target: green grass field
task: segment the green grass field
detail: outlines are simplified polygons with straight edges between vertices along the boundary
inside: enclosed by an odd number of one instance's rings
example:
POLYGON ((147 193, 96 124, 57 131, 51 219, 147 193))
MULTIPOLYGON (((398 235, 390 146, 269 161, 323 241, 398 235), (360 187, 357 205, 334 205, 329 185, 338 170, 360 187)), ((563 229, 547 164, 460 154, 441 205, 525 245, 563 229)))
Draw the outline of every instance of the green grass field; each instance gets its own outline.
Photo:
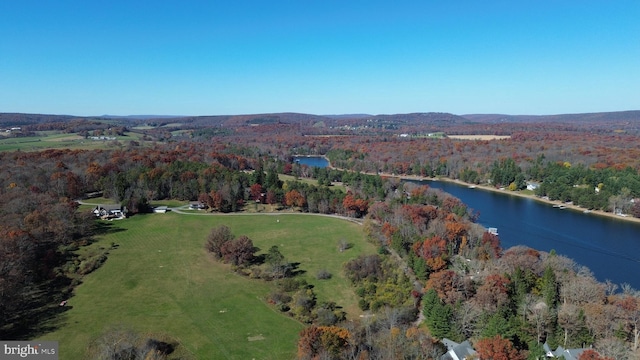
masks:
POLYGON ((307 272, 302 275, 313 285, 320 301, 331 300, 345 307, 351 318, 358 316, 356 297, 341 271, 343 263, 363 253, 374 253, 374 247, 365 241, 359 225, 343 220, 326 217, 300 214, 290 215, 190 215, 167 213, 135 216, 129 219, 111 222, 115 231, 103 236, 91 246, 109 247, 113 241, 117 245, 103 266, 85 278, 68 302, 70 309, 55 320, 56 331, 42 335, 39 339, 60 341, 60 359, 81 359, 89 343, 107 328, 117 325, 128 326, 141 333, 165 334, 180 340, 183 346, 198 359, 290 359, 295 357, 297 336, 303 325, 273 309, 264 299, 274 287, 273 283, 243 277, 232 272, 228 266, 212 260, 203 247, 207 235, 212 227, 224 224, 230 227, 236 236, 248 235, 263 254, 271 245, 278 245, 288 261, 300 263, 299 269, 307 272), (326 269, 334 275, 330 280, 318 280, 314 277, 319 269, 326 269), (339 239, 345 239, 354 246, 341 253, 336 249, 339 239))
MULTIPOLYGON (((294 176, 282 174, 279 174, 278 176, 280 180, 285 182, 288 181, 294 181, 306 183, 314 186, 318 186, 318 182, 316 179, 310 178, 297 178, 294 176)), ((333 183, 332 185, 333 189, 338 189, 343 192, 347 192, 345 186, 341 183, 333 183)))
MULTIPOLYGON (((114 141, 108 141, 86 139, 76 134, 67 134, 48 131, 46 132, 38 132, 39 136, 27 137, 9 138, 0 136, 0 151, 13 151, 17 150, 24 151, 38 151, 48 149, 85 149, 85 150, 114 148, 114 141)), ((126 146, 127 143, 132 140, 140 142, 141 135, 134 133, 128 133, 124 136, 117 136, 117 140, 122 146, 126 146)))

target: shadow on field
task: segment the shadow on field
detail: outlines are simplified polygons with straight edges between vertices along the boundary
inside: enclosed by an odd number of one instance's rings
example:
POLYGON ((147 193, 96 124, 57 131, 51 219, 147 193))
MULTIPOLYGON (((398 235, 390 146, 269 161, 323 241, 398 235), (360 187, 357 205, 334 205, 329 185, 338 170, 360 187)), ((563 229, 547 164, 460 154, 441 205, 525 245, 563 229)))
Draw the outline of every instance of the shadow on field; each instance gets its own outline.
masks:
POLYGON ((60 247, 47 258, 50 262, 46 265, 41 264, 40 273, 33 282, 29 281, 26 285, 15 293, 10 304, 0 304, 0 339, 9 340, 26 340, 33 339, 55 330, 64 325, 65 318, 64 313, 72 308, 66 301, 73 296, 73 289, 82 282, 83 277, 100 267, 107 259, 110 250, 118 249, 118 245, 114 243, 106 247, 96 247, 79 255, 77 250, 97 242, 95 237, 120 232, 125 230, 109 222, 97 221, 91 227, 92 237, 82 238, 60 247))
POLYGON ((306 272, 306 270, 299 269, 299 266, 302 264, 299 262, 293 262, 289 264, 291 270, 290 271, 291 276, 293 277, 307 273, 306 272))
POLYGON ((24 300, 20 306, 8 312, 6 317, 0 330, 0 338, 6 340, 29 340, 55 330, 63 324, 63 318, 62 314, 73 307, 66 305, 67 296, 64 291, 70 288, 71 279, 65 277, 61 277, 25 289, 23 294, 24 300))
POLYGON ((111 222, 100 221, 96 221, 93 225, 92 229, 94 235, 103 235, 112 234, 120 232, 125 231, 125 229, 119 227, 115 227, 113 223, 111 222))

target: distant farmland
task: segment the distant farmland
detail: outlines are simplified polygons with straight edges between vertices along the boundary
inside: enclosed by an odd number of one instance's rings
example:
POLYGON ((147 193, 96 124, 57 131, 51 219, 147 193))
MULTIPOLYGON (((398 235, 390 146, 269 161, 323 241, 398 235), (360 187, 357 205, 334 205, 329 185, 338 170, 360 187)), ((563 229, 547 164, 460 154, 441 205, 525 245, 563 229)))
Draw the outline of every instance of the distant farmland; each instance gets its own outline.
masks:
POLYGON ((497 135, 447 135, 447 137, 451 139, 464 140, 486 140, 484 141, 493 140, 500 140, 512 138, 511 137, 510 135, 503 136, 497 135))

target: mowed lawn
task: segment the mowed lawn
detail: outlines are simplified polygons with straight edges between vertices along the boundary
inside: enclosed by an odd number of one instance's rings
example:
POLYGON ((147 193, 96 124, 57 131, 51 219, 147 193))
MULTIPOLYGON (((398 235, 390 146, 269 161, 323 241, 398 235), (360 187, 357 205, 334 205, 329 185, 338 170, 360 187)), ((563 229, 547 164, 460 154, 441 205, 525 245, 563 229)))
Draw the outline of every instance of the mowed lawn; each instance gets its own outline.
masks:
POLYGON ((289 262, 300 262, 299 269, 305 271, 302 276, 312 283, 320 301, 329 300, 344 306, 352 318, 358 316, 357 299, 342 271, 343 263, 363 253, 374 253, 375 247, 365 241, 359 225, 340 219, 302 214, 290 215, 195 215, 167 213, 135 216, 129 219, 111 222, 115 230, 122 229, 103 236, 93 246, 109 246, 113 242, 117 245, 103 266, 85 278, 68 302, 69 309, 56 320, 58 329, 39 338, 60 341, 60 359, 81 359, 89 343, 107 328, 114 326, 125 326, 146 334, 165 334, 179 340, 185 348, 199 359, 290 359, 295 357, 297 336, 303 325, 273 309, 264 299, 274 289, 274 284, 237 275, 226 265, 213 261, 202 247, 211 228, 223 224, 229 226, 235 236, 248 235, 263 253, 276 244, 289 262), (319 269, 326 269, 334 275, 330 280, 318 280, 314 277, 319 269), (354 246, 342 253, 337 250, 340 239, 346 240, 354 246))

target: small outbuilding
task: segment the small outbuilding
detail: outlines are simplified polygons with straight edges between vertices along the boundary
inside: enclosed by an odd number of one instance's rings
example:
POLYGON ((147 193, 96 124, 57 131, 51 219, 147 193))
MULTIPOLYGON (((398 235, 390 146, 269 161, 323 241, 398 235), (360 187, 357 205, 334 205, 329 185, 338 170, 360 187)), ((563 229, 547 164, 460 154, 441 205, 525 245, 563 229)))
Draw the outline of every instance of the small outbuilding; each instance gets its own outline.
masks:
POLYGON ((156 206, 158 207, 154 207, 153 210, 154 213, 165 213, 169 210, 167 206, 156 206))

